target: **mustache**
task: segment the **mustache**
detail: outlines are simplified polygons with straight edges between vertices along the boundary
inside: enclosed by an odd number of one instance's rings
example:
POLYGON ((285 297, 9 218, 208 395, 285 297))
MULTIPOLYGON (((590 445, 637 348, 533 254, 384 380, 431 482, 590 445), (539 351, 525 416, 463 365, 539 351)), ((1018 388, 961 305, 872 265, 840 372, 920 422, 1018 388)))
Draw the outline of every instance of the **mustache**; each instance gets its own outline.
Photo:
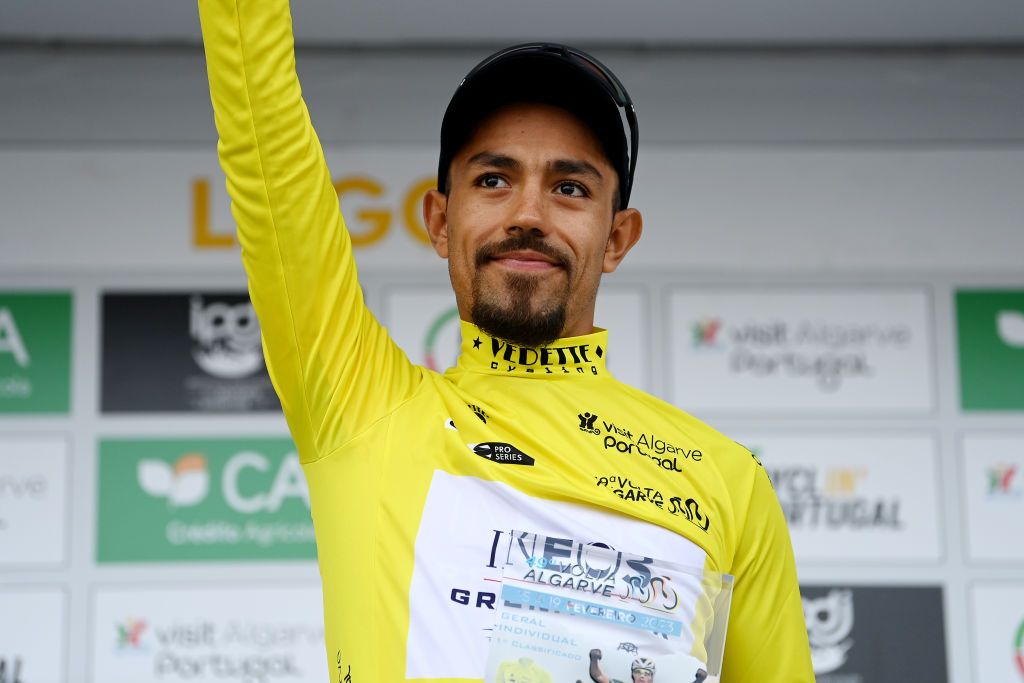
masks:
POLYGON ((482 246, 476 253, 476 267, 482 266, 494 258, 504 253, 522 250, 531 250, 548 257, 567 270, 571 272, 571 262, 569 256, 543 239, 530 232, 521 232, 504 240, 482 246))

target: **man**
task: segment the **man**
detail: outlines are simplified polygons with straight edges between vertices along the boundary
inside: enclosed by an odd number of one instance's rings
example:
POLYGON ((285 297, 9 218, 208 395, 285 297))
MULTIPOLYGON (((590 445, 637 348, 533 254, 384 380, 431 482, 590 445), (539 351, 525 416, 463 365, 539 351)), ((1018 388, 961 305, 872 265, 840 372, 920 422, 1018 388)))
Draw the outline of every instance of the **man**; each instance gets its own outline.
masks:
MULTIPOLYGON (((652 659, 640 657, 633 660, 631 664, 631 675, 632 683, 653 683, 656 666, 652 659)), ((590 660, 590 675, 594 683, 623 683, 617 679, 611 679, 603 673, 599 663, 602 657, 601 649, 592 649, 589 654, 590 660)))
MULTIPOLYGON (((434 249, 447 260, 462 324, 462 352, 457 366, 442 375, 411 364, 365 307, 331 177, 299 91, 287 0, 199 0, 219 145, 253 302, 261 322, 267 363, 309 482, 324 596, 325 632, 332 681, 481 680, 502 581, 501 540, 514 530, 578 540, 736 577, 722 681, 812 681, 805 628, 788 533, 766 474, 749 452, 688 415, 609 376, 607 333, 592 326, 599 277, 616 269, 641 234, 641 214, 628 206, 636 148, 619 115, 633 118, 627 95, 607 71, 584 55, 559 46, 518 49, 481 65, 456 93, 443 122, 438 187, 424 199, 424 218, 434 249)), ((713 625, 701 605, 691 601, 689 629, 698 636, 713 625)))

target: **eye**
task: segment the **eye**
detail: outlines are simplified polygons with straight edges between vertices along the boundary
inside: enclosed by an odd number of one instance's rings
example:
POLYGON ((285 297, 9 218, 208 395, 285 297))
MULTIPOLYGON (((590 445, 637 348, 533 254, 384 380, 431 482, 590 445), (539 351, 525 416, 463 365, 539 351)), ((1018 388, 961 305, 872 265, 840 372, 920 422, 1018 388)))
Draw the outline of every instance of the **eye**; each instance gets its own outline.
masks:
POLYGON ((562 196, 573 197, 584 197, 589 196, 585 188, 579 183, 568 181, 563 181, 558 184, 555 191, 562 196))
POLYGON ((486 174, 477 179, 476 184, 482 187, 493 189, 501 189, 510 187, 509 183, 501 176, 493 174, 486 174))

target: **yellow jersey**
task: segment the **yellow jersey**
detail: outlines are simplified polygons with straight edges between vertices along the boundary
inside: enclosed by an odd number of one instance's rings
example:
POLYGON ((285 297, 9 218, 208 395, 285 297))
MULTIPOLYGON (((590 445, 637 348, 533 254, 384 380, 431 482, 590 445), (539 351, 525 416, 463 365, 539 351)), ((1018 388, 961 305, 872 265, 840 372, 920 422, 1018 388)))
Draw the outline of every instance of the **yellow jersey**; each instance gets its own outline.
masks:
POLYGON ((199 0, 220 162, 225 172, 252 300, 261 323, 267 364, 308 479, 323 587, 329 681, 481 681, 501 578, 496 549, 501 532, 520 530, 592 541, 735 577, 722 681, 768 683, 814 680, 792 550, 783 515, 764 469, 747 450, 677 408, 617 381, 607 370, 607 332, 562 339, 544 348, 519 348, 462 322, 462 351, 457 366, 442 374, 412 364, 365 306, 335 189, 302 97, 296 71, 288 0, 199 0))

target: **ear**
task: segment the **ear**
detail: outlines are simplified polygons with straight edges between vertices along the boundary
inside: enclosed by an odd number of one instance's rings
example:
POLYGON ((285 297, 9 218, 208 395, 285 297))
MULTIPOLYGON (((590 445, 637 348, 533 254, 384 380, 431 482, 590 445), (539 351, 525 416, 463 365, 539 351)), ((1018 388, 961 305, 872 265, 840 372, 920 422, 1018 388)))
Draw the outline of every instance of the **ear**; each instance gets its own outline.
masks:
POLYGON ((431 189, 425 195, 423 201, 423 212, 424 224, 431 243, 436 253, 442 258, 448 258, 449 253, 448 248, 447 206, 448 196, 435 189, 431 189))
POLYGON ((639 240, 642 234, 643 222, 641 213, 634 207, 618 211, 614 216, 611 232, 606 245, 603 262, 603 273, 613 273, 629 251, 639 240))

